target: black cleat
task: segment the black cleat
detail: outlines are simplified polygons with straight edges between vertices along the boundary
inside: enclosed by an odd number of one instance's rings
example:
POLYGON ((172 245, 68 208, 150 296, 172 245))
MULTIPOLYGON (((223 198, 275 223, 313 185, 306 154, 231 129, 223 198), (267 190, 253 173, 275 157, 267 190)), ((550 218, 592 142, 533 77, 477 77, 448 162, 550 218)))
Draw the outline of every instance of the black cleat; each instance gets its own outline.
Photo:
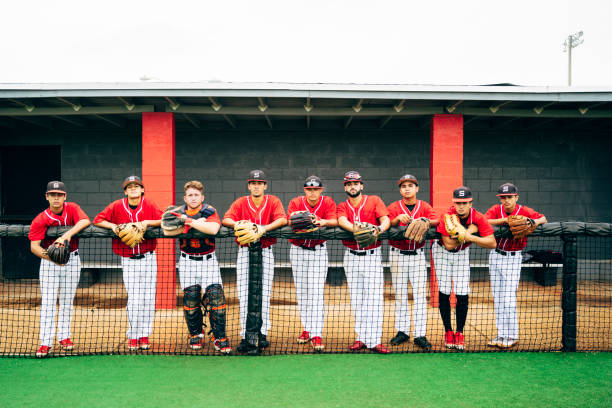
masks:
POLYGON ((262 350, 267 348, 270 347, 270 343, 267 339, 266 335, 264 335, 260 333, 259 338, 259 349, 262 350))
POLYGON ((396 335, 390 340, 390 344, 395 346, 403 343, 409 340, 410 336, 405 333, 402 331, 398 331, 396 335))
POLYGON ((421 336, 414 339, 414 344, 416 345, 425 351, 430 351, 432 346, 425 336, 421 336))
POLYGON ((237 351, 241 353, 245 353, 249 351, 250 347, 249 348, 249 343, 245 340, 247 339, 242 339, 240 343, 237 348, 237 351))

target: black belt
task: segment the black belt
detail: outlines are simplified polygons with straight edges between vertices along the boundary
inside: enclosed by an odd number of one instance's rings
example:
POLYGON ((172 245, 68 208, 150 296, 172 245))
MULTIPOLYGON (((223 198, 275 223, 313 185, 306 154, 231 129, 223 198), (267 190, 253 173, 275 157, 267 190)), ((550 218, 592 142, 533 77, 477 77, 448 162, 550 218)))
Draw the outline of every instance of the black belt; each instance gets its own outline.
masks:
POLYGON ((416 255, 418 254, 420 249, 418 250, 400 250, 396 248, 392 247, 392 251, 398 251, 400 254, 405 255, 416 255))
POLYGON ((151 253, 153 251, 149 251, 151 252, 148 252, 144 254, 136 255, 130 257, 128 258, 136 260, 140 259, 144 259, 146 255, 151 253))
POLYGON ((199 261, 203 261, 204 259, 208 260, 212 258, 212 254, 202 255, 203 256, 188 255, 184 253, 181 253, 181 257, 187 258, 191 260, 199 261))
POLYGON ((376 251, 372 249, 370 250, 361 251, 357 251, 350 249, 349 248, 349 252, 354 255, 359 256, 364 256, 368 254, 374 254, 375 252, 376 251))
POLYGON ((513 252, 511 251, 504 251, 496 248, 495 251, 496 252, 504 256, 516 256, 518 251, 513 252))
POLYGON ((460 249, 455 248, 457 249, 448 250, 441 241, 437 241, 438 245, 439 245, 446 251, 452 253, 456 253, 460 251, 460 249))
POLYGON ((325 245, 323 244, 319 244, 312 247, 302 246, 297 246, 305 250, 311 251, 315 251, 317 247, 322 247, 325 245))

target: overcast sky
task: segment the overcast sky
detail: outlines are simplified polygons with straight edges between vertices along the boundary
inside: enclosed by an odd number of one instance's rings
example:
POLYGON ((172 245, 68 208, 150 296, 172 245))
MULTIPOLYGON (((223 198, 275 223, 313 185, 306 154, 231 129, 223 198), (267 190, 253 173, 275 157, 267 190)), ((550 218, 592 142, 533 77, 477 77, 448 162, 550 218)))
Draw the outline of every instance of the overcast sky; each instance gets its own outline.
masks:
POLYGON ((573 86, 612 85, 612 2, 603 0, 559 1, 522 0, 500 1, 331 1, 138 1, 134 0, 76 1, 3 1, 0 28, 0 82, 138 82, 143 75, 161 81, 297 82, 437 84, 451 85, 503 83, 561 86, 567 85, 567 54, 562 51, 567 34, 584 31, 584 43, 573 50, 573 86))

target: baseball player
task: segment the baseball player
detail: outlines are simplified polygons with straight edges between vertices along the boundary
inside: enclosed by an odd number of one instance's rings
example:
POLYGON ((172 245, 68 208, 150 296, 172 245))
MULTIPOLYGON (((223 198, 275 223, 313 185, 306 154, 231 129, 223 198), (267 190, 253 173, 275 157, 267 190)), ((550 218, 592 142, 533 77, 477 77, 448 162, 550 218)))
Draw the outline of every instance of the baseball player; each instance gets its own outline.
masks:
MULTIPOLYGON (((491 286, 493 296, 497 330, 497 336, 488 343, 489 347, 510 348, 518 344, 519 334, 519 328, 517 316, 517 301, 516 294, 519 284, 522 261, 522 251, 527 243, 527 238, 510 239, 504 238, 497 238, 497 247, 489 253, 489 266, 491 286)), ((500 200, 500 204, 492 206, 485 215, 491 225, 500 225, 507 224, 509 216, 522 215, 532 220, 534 226, 545 224, 547 221, 545 216, 528 207, 517 204, 519 196, 517 187, 511 183, 505 183, 499 187, 497 196, 500 200)))
POLYGON ((57 322, 57 335, 60 347, 66 350, 72 350, 74 346, 70 331, 73 309, 73 302, 80 276, 81 264, 78 252, 79 239, 72 237, 91 224, 90 219, 76 203, 66 201, 67 196, 65 184, 60 181, 50 181, 47 185, 45 198, 49 203, 49 207, 35 217, 31 224, 29 233, 30 247, 32 253, 41 258, 39 277, 41 292, 40 339, 41 345, 36 353, 36 357, 42 358, 47 356, 53 344, 56 329, 55 325, 56 305, 59 290, 59 310, 57 322), (66 246, 64 241, 68 241, 71 253, 68 262, 64 265, 59 265, 51 261, 46 250, 52 245, 66 246), (73 226, 68 231, 55 240, 46 237, 46 229, 53 226, 73 226))
MULTIPOLYGON (((254 170, 249 173, 247 184, 250 195, 241 197, 234 201, 223 217, 222 224, 232 229, 237 221, 246 220, 262 226, 267 232, 287 225, 287 218, 281 201, 275 195, 266 195, 267 180, 263 171, 259 170, 254 170)), ((263 321, 259 343, 259 348, 264 349, 270 346, 267 335, 271 326, 270 317, 270 297, 274 274, 274 258, 272 246, 276 242, 276 238, 269 238, 265 237, 260 239, 262 247, 263 267, 262 315, 263 321)), ((248 293, 249 257, 247 245, 239 246, 237 261, 237 287, 239 300, 241 329, 240 333, 242 340, 237 349, 241 352, 248 351, 249 345, 245 339, 248 293)))
MULTIPOLYGON (((117 238, 113 238, 112 243, 113 252, 121 257, 124 284, 128 295, 127 312, 129 323, 129 329, 127 333, 129 350, 150 349, 149 337, 152 331, 155 309, 155 297, 157 278, 157 265, 155 251, 157 243, 155 239, 147 239, 132 248, 117 238)), ((126 197, 113 202, 95 217, 94 226, 110 229, 116 233, 118 224, 137 222, 142 223, 144 227, 155 227, 160 225, 162 212, 155 203, 144 197, 145 188, 139 176, 129 176, 123 181, 122 186, 126 197)))
POLYGON ((439 308, 445 331, 444 342, 446 347, 450 349, 464 350, 464 338, 463 331, 467 316, 468 310, 470 286, 469 246, 474 243, 484 248, 495 249, 495 241, 493 228, 489 224, 483 214, 472 208, 473 195, 468 187, 462 186, 453 191, 453 206, 445 213, 451 215, 456 213, 461 224, 465 229, 464 242, 460 244, 459 239, 451 237, 447 230, 445 217, 441 218, 437 231, 442 235, 441 239, 434 244, 432 250, 439 289, 439 308), (457 298, 456 311, 456 332, 453 332, 451 323, 450 296, 453 286, 457 298), (475 235, 478 231, 479 236, 475 235))
MULTIPOLYGON (((299 239, 290 239, 291 244, 290 257, 296 289, 301 320, 304 330, 296 341, 301 344, 311 341, 313 348, 317 351, 323 350, 322 334, 324 323, 324 287, 328 269, 328 254, 325 240, 299 239)), ((336 204, 330 196, 322 196, 323 184, 319 178, 313 175, 307 178, 304 183, 304 195, 291 199, 287 212, 290 217, 294 212, 303 211, 308 211, 316 216, 318 227, 336 227, 338 224, 336 216, 336 204)))
MULTIPOLYGON (((368 348, 375 352, 384 354, 391 353, 381 342, 383 318, 383 292, 384 282, 381 252, 381 241, 361 249, 354 239, 341 241, 346 248, 343 264, 350 292, 351 303, 355 318, 355 330, 357 334, 357 340, 348 348, 352 351, 368 348)), ((369 223, 376 226, 380 234, 390 227, 389 213, 383 202, 378 196, 362 194, 363 186, 362 178, 357 171, 348 171, 344 176, 344 189, 349 199, 337 205, 338 222, 341 228, 353 232, 355 222, 362 222, 369 223)))
MULTIPOLYGON (((408 279, 412 286, 414 302, 413 313, 413 323, 414 344, 427 351, 431 349, 431 345, 426 337, 427 311, 427 268, 424 250, 425 242, 417 242, 413 240, 389 240, 390 248, 389 256, 392 281, 395 293, 395 326, 397 333, 390 341, 390 345, 398 345, 409 340, 410 324, 410 313, 408 303, 408 279)), ((402 199, 392 203, 388 207, 391 226, 404 226, 410 224, 413 220, 423 217, 428 219, 431 226, 437 226, 439 222, 432 207, 426 201, 418 200, 416 196, 419 190, 418 180, 415 176, 408 174, 401 177, 398 182, 399 189, 402 199)))
MULTIPOLYGON (((196 351, 202 348, 203 315, 201 305, 207 305, 210 318, 213 347, 223 354, 229 354, 231 350, 230 344, 225 332, 226 316, 226 303, 218 260, 215 251, 215 239, 211 237, 203 239, 195 238, 190 239, 180 238, 179 278, 184 295, 183 299, 185 320, 190 334, 189 346, 196 351)), ((215 236, 220 229, 221 221, 215 208, 208 204, 204 203, 203 184, 196 180, 187 182, 184 186, 185 195, 184 200, 185 204, 176 210, 184 220, 185 226, 179 228, 172 232, 164 230, 164 234, 170 236, 184 233, 193 228, 205 234, 215 236)))

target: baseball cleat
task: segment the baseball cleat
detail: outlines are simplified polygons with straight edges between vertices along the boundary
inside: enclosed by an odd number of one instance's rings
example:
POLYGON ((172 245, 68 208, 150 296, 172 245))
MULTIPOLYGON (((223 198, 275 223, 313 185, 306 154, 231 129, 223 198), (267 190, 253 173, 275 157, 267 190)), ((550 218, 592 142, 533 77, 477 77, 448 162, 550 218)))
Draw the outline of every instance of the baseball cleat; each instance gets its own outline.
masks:
POLYGON ((228 338, 225 338, 221 340, 215 340, 213 343, 215 350, 220 352, 223 354, 229 354, 231 351, 231 349, 228 338))
POLYGON ((367 346, 362 342, 358 340, 359 341, 356 341, 348 348, 352 351, 356 351, 367 348, 367 346))
POLYGON ((51 347, 42 345, 37 351, 36 353, 36 357, 38 358, 42 358, 47 356, 50 350, 50 348, 51 347))
POLYGON ((249 349, 249 345, 246 339, 242 339, 240 343, 237 348, 237 351, 241 353, 246 353, 249 349))
POLYGON ((464 349, 464 336, 462 332, 456 332, 454 336, 454 344, 456 349, 460 351, 463 351, 464 349))
POLYGON ((311 343, 315 351, 320 351, 324 350, 325 347, 320 336, 316 336, 312 338, 311 343))
POLYGON ((150 348, 150 344, 148 338, 149 337, 142 337, 138 339, 139 348, 143 350, 147 350, 150 348))
POLYGON ((444 336, 444 343, 446 348, 451 349, 455 348, 454 336, 454 332, 451 330, 450 330, 446 332, 444 336))
POLYGON ((396 346, 394 345, 399 345, 409 340, 410 336, 406 334, 406 333, 402 331, 398 331, 396 335, 390 340, 390 344, 396 346))
POLYGON ((260 333, 259 338, 259 349, 261 349, 262 350, 267 348, 270 347, 270 343, 267 339, 267 336, 260 333))
POLYGON ((487 343, 487 346, 490 347, 500 347, 502 344, 504 340, 502 337, 496 336, 498 337, 496 337, 487 343))
POLYGON ((371 350, 377 353, 382 354, 388 354, 392 352, 388 349, 382 344, 378 344, 377 346, 372 348, 371 350))
POLYGON ((432 347, 431 343, 429 342, 425 336, 419 336, 421 337, 416 337, 414 340, 414 344, 416 345, 425 351, 430 351, 432 347))
POLYGON ((517 345, 518 344, 518 340, 516 339, 504 338, 502 342, 498 347, 502 349, 508 349, 513 347, 517 345))
POLYGON ((59 343, 61 347, 65 350, 73 350, 74 346, 74 345, 70 338, 66 338, 66 339, 60 341, 59 343))
POLYGON ((301 335, 297 338, 297 343, 300 344, 304 344, 310 340, 310 333, 307 331, 303 331, 301 335))
POLYGON ((194 335, 196 336, 191 336, 189 340, 189 347, 194 350, 198 350, 202 348, 202 346, 201 337, 198 335, 194 335))
POLYGON ((139 349, 138 339, 130 339, 128 343, 128 349, 131 350, 135 350, 139 349))

